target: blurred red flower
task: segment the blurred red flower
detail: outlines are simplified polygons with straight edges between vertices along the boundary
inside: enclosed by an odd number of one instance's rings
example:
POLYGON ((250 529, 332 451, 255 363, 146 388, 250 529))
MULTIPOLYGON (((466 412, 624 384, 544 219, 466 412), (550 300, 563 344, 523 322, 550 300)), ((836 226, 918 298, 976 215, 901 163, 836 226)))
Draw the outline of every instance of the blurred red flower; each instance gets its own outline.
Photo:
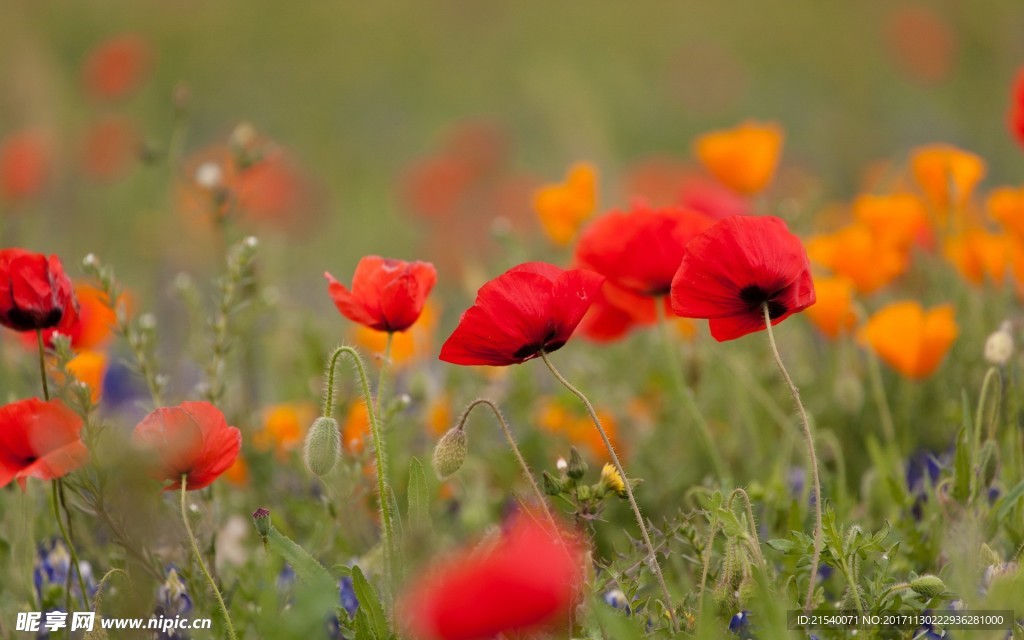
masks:
POLYGON ((946 19, 928 5, 909 5, 896 6, 886 18, 884 25, 884 42, 895 64, 912 79, 925 84, 934 84, 947 78, 955 61, 957 46, 956 35, 946 19))
POLYGON ((442 347, 440 357, 442 361, 463 365, 486 365, 501 366, 521 363, 539 355, 541 351, 552 352, 562 347, 569 339, 597 296, 604 278, 596 273, 583 269, 565 270, 544 262, 532 262, 519 265, 483 285, 478 292, 475 304, 464 312, 457 327, 442 347))
POLYGON ((1010 112, 1010 125, 1011 131, 1019 144, 1024 148, 1024 67, 1018 73, 1012 91, 1012 100, 1010 112))
POLYGON ((567 533, 544 525, 542 518, 520 514, 498 540, 486 549, 472 547, 438 565, 436 569, 414 583, 400 600, 400 614, 414 636, 426 640, 482 640, 508 633, 535 631, 566 618, 577 599, 582 586, 584 559, 582 545, 567 533))
POLYGON ((652 324, 655 320, 653 305, 651 300, 618 288, 605 281, 589 310, 582 320, 579 328, 583 335, 594 342, 603 343, 612 342, 624 337, 637 325, 652 324))
POLYGON ((679 207, 651 208, 644 204, 636 204, 630 212, 615 211, 602 216, 584 229, 576 250, 576 258, 579 264, 606 277, 608 282, 638 295, 654 297, 668 294, 688 242, 714 223, 708 216, 679 207))
POLYGON ((724 219, 690 243, 672 285, 671 301, 674 312, 683 317, 708 319, 712 336, 719 341, 731 340, 766 328, 762 305, 767 304, 773 325, 815 303, 815 294, 807 254, 799 238, 789 231, 780 218, 740 216, 724 219))
POLYGON ((0 195, 4 200, 17 201, 36 196, 42 192, 50 173, 51 159, 44 137, 36 131, 19 131, 8 135, 0 144, 0 195))
POLYGON ((0 324, 16 331, 30 331, 71 326, 77 321, 78 305, 71 282, 65 274, 59 258, 30 252, 22 249, 13 248, 0 250, 0 324))
POLYGON ((97 180, 108 181, 118 178, 128 170, 137 157, 137 153, 141 140, 141 135, 134 121, 129 118, 117 116, 109 116, 98 119, 89 125, 81 144, 81 170, 89 177, 97 180))
POLYGON ((95 47, 86 58, 83 69, 83 81, 86 89, 94 98, 102 100, 117 100, 130 96, 145 80, 151 67, 153 55, 150 45, 144 38, 136 34, 123 34, 109 39, 95 47))
POLYGON ((416 261, 411 262, 371 255, 362 258, 356 268, 351 291, 340 283, 329 273, 325 272, 329 293, 339 311, 350 320, 379 331, 398 332, 404 331, 414 324, 422 312, 425 301, 436 282, 436 271, 432 263, 416 261))
POLYGON ((154 457, 152 477, 172 483, 164 487, 165 491, 180 489, 183 476, 187 476, 187 490, 197 490, 208 486, 232 466, 239 453, 241 445, 241 433, 237 428, 228 426, 224 414, 209 402, 185 402, 178 406, 157 409, 145 417, 135 428, 132 435, 133 443, 154 457))
POLYGON ((58 400, 45 402, 36 398, 31 398, 0 406, 0 487, 6 486, 12 479, 17 479, 23 490, 27 479, 33 477, 45 480, 60 478, 84 465, 88 459, 88 451, 79 436, 83 423, 80 417, 58 400))

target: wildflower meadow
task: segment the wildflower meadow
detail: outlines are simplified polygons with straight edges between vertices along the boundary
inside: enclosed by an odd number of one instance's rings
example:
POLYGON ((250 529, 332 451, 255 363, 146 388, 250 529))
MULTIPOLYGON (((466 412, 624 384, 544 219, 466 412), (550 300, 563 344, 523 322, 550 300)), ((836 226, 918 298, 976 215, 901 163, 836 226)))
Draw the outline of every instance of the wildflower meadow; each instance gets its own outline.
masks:
POLYGON ((0 2, 0 639, 319 640, 1012 638, 1024 639, 1024 111, 1024 8, 1018 2, 702 3, 325 3, 0 2))

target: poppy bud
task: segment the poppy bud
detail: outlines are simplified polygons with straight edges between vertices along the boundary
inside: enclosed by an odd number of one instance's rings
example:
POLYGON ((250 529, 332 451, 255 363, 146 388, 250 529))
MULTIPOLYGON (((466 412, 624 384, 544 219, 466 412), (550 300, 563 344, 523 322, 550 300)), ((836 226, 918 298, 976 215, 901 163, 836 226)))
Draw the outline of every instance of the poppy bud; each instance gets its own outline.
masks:
POLYGON ((570 457, 566 475, 575 480, 579 480, 584 476, 587 470, 587 465, 580 455, 577 449, 573 447, 570 452, 570 457))
POLYGON ((468 439, 464 430, 453 426, 438 442, 433 455, 433 466, 438 477, 443 480, 457 472, 465 461, 468 451, 468 439))
POLYGON ((270 512, 267 508, 259 507, 252 515, 254 524, 261 537, 268 537, 271 527, 270 512))
POLYGON ((1014 348, 1014 340, 1007 322, 1002 327, 987 338, 984 349, 984 357, 987 363, 993 366, 1001 366, 1005 365, 1013 354, 1014 348))
POLYGON ((946 588, 944 583, 939 577, 929 574, 925 574, 917 578, 910 582, 910 587, 914 592, 927 598, 933 598, 943 593, 946 588))
POLYGON ((339 456, 341 445, 341 440, 338 423, 332 418, 322 416, 316 420, 310 428, 305 442, 304 459, 306 465, 313 474, 320 476, 324 476, 332 470, 336 463, 339 456))

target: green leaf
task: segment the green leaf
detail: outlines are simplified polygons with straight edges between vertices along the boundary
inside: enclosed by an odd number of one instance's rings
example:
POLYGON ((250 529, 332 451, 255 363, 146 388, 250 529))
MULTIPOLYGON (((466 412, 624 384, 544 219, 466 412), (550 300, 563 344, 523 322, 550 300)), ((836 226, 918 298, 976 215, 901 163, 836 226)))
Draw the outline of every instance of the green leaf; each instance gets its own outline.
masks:
MULTIPOLYGON (((366 579, 358 566, 352 566, 353 587, 359 603, 359 613, 366 612, 368 626, 376 640, 386 640, 389 634, 387 619, 382 605, 376 592, 366 579)), ((357 616, 357 626, 359 621, 357 616)))
POLYGON ((266 537, 268 548, 282 556, 292 567, 297 577, 304 582, 319 589, 338 591, 337 582, 324 567, 304 549, 271 525, 266 537))
POLYGON ((1024 498, 1024 481, 1022 481, 1001 498, 996 513, 996 517, 997 521, 1002 522, 1011 512, 1021 498, 1024 498))
POLYGON ((408 503, 407 516, 409 529, 413 531, 424 531, 429 529, 430 519, 430 500, 427 482, 427 478, 422 465, 417 458, 413 457, 409 466, 408 503))
POLYGON ((953 495, 956 500, 962 504, 966 504, 970 498, 971 492, 972 458, 972 434, 973 428, 971 423, 970 406, 965 389, 962 393, 962 426, 957 435, 957 444, 954 463, 954 478, 953 495))
POLYGON ((785 554, 791 553, 793 551, 797 548, 797 544, 793 541, 786 539, 773 539, 766 542, 769 547, 785 554))
POLYGON ((364 610, 361 608, 356 611, 355 622, 356 640, 384 640, 376 635, 371 627, 368 617, 364 610))

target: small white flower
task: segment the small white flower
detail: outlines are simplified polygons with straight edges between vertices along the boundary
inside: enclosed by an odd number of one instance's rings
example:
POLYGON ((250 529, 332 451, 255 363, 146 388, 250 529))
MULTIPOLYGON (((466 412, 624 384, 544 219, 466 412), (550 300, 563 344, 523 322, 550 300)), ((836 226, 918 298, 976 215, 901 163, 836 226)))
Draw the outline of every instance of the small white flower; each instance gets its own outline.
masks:
POLYGON ((216 162, 204 162, 197 167, 194 177, 195 182, 201 187, 212 190, 222 185, 223 178, 223 170, 216 162))
POLYGON ((560 471, 566 471, 568 468, 568 462, 563 457, 559 457, 556 462, 556 468, 560 471))
POLYGON ((1002 366, 1006 364, 1013 354, 1014 348, 1014 342, 1008 321, 1002 325, 999 330, 993 333, 987 338, 984 349, 984 356, 986 361, 993 366, 1002 366))

